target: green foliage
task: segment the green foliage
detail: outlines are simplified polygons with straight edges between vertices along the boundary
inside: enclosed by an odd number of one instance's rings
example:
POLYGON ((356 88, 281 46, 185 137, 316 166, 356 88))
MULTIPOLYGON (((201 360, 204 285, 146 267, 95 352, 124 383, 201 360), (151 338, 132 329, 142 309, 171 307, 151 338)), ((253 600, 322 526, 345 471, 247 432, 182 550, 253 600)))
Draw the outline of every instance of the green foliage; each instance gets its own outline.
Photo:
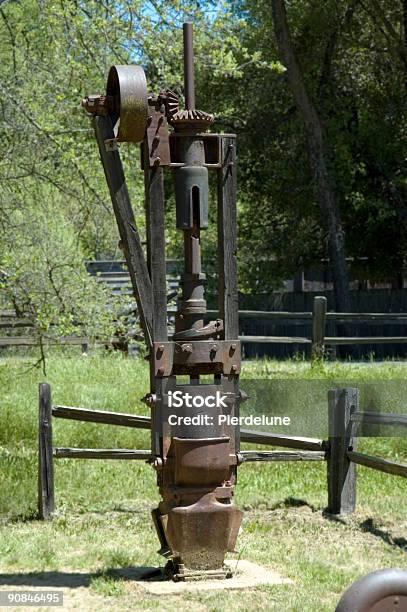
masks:
MULTIPOLYGON (((87 335, 91 338, 109 335, 114 332, 113 320, 118 318, 117 305, 113 302, 109 292, 99 283, 87 273, 85 266, 72 225, 68 224, 61 209, 63 203, 54 201, 42 209, 27 210, 24 216, 18 211, 13 215, 14 229, 12 236, 5 235, 1 251, 1 264, 3 275, 2 287, 3 305, 12 304, 16 313, 30 321, 39 340, 71 335, 87 335), (110 308, 105 307, 110 301, 110 308)), ((43 197, 47 198, 47 190, 43 189, 43 197)))
MULTIPOLYGON (((83 259, 120 256, 117 249, 118 234, 91 127, 79 103, 85 94, 104 91, 107 72, 112 63, 142 63, 147 73, 149 89, 156 91, 166 85, 182 96, 182 21, 190 19, 195 25, 196 81, 198 107, 216 114, 216 129, 239 134, 239 271, 242 291, 251 292, 267 291, 281 286, 282 280, 293 275, 298 269, 315 264, 328 253, 321 215, 315 202, 304 131, 287 86, 284 66, 280 62, 273 31, 270 3, 263 0, 226 0, 218 2, 120 0, 116 2, 91 0, 12 0, 0 6, 0 127, 3 145, 0 160, 0 221, 3 235, 11 237, 3 251, 28 265, 19 278, 29 277, 28 258, 18 252, 26 242, 39 246, 35 219, 53 217, 57 206, 65 232, 76 237, 76 256, 83 259), (25 223, 24 243, 20 240, 22 219, 25 223)), ((406 256, 406 117, 405 113, 406 61, 405 3, 365 2, 346 0, 317 3, 305 0, 287 3, 288 20, 308 90, 325 125, 332 156, 336 188, 346 232, 348 256, 369 257, 369 269, 361 272, 376 278, 398 273, 406 256)), ((136 147, 122 145, 121 149, 139 228, 144 235, 143 184, 136 147)), ((167 225, 169 233, 168 257, 182 253, 180 234, 173 229, 174 209, 170 179, 167 188, 169 199, 167 225)), ((206 232, 204 244, 205 267, 213 269, 216 232, 206 232)), ((39 249, 33 260, 41 258, 39 249)))

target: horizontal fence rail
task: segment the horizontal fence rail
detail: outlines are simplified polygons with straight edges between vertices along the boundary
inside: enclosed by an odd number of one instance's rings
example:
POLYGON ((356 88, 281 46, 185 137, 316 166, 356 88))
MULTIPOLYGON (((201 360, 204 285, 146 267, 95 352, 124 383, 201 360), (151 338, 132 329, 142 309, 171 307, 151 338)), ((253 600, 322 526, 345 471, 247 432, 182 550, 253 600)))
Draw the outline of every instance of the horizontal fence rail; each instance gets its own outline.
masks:
POLYGON ((354 412, 350 418, 351 422, 363 424, 391 425, 394 426, 407 426, 407 414, 382 413, 378 413, 369 411, 365 411, 361 412, 354 412))
POLYGON ((328 345, 351 345, 374 344, 407 344, 407 337, 403 336, 392 336, 386 337, 372 336, 367 337, 326 337, 324 341, 328 345))
POLYGON ((243 462, 286 461, 323 461, 327 458, 325 452, 307 451, 241 451, 240 454, 243 462))
MULTIPOLYGON (((407 324, 407 313, 352 313, 326 312, 326 320, 339 321, 367 323, 374 321, 378 321, 381 323, 398 323, 407 324)), ((311 321, 313 318, 313 312, 309 311, 304 312, 296 311, 267 311, 245 310, 239 310, 239 317, 243 319, 280 320, 307 320, 311 321)), ((215 317, 219 316, 219 311, 215 310, 207 310, 205 317, 215 317)), ((176 315, 176 310, 170 310, 170 314, 176 315)))
MULTIPOLYGON (((264 345, 294 345, 305 346, 312 359, 323 358, 326 346, 393 345, 407 345, 407 335, 373 336, 369 335, 361 336, 337 336, 327 335, 326 330, 327 323, 332 321, 344 325, 349 324, 362 323, 383 325, 392 324, 407 325, 407 313, 349 313, 327 312, 327 299, 322 296, 315 296, 312 312, 267 311, 245 310, 239 311, 239 320, 268 321, 290 325, 302 325, 309 322, 312 326, 309 336, 266 335, 240 334, 239 339, 243 345, 251 345, 255 344, 264 345)), ((0 311, 0 329, 7 330, 28 327, 32 327, 32 323, 24 317, 17 317, 12 311, 0 311)), ((38 338, 30 336, 19 336, 0 336, 0 347, 21 346, 34 346, 38 344, 38 338)), ((87 338, 76 337, 54 338, 50 337, 43 340, 46 344, 80 345, 86 349, 90 342, 87 338)), ((127 336, 95 341, 98 344, 109 344, 118 348, 125 347, 127 343, 132 337, 130 332, 127 336)), ((209 309, 205 315, 206 320, 219 316, 219 311, 209 309)), ((169 309, 167 314, 171 317, 177 312, 173 309, 169 309)))
POLYGON ((53 452, 53 457, 58 458, 85 459, 105 459, 138 460, 150 461, 152 457, 151 451, 145 450, 117 449, 98 449, 68 448, 54 447, 53 452))
MULTIPOLYGON (((407 423, 407 414, 379 413, 359 410, 359 390, 354 388, 343 388, 330 391, 328 397, 329 440, 274 434, 268 432, 240 429, 240 438, 242 442, 293 449, 288 451, 274 450, 243 450, 237 453, 237 463, 295 461, 326 461, 328 478, 328 512, 335 514, 344 514, 354 512, 356 505, 357 464, 392 475, 407 477, 407 466, 390 460, 366 454, 358 451, 358 427, 364 424, 406 427, 407 423)), ((42 382, 39 387, 39 437, 38 504, 40 518, 51 518, 55 508, 53 459, 72 459, 135 460, 151 462, 154 458, 150 450, 125 449, 77 448, 54 447, 52 437, 52 418, 58 418, 143 429, 151 429, 151 419, 147 416, 58 405, 52 406, 50 385, 42 382)))
POLYGON ((151 429, 151 421, 150 417, 123 413, 89 409, 57 405, 52 407, 52 414, 54 417, 81 421, 137 428, 142 429, 151 429))
POLYGON ((312 341, 310 339, 303 337, 276 336, 258 336, 242 335, 237 338, 243 343, 256 343, 279 344, 312 344, 312 341))
POLYGON ((322 440, 310 438, 290 436, 274 434, 266 432, 247 430, 249 429, 240 429, 240 439, 242 442, 273 446, 297 449, 299 450, 320 451, 325 450, 325 442, 322 440))
MULTIPOLYGON (((37 346, 39 342, 37 338, 30 336, 9 336, 5 337, 0 337, 0 347, 17 346, 37 346)), ((89 342, 88 338, 80 337, 63 337, 59 338, 43 338, 43 344, 57 344, 77 346, 87 346, 89 342)))
POLYGON ((354 463, 393 475, 407 477, 407 465, 398 464, 389 460, 353 451, 347 451, 347 458, 354 463))
MULTIPOLYGON (((151 418, 148 416, 143 416, 125 413, 65 406, 60 405, 52 406, 52 413, 53 417, 96 423, 106 424, 150 430, 151 426, 151 418)), ((325 448, 323 440, 311 438, 282 435, 265 432, 246 429, 240 429, 240 438, 242 442, 262 444, 272 446, 277 446, 302 450, 321 451, 325 448)))

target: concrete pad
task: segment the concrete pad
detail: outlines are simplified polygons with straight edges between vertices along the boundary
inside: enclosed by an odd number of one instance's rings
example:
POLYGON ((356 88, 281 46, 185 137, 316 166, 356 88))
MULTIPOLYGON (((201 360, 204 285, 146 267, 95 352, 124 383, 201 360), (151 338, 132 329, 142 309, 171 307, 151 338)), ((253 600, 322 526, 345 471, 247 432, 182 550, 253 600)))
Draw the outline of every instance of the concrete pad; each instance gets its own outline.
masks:
POLYGON ((229 560, 224 563, 233 570, 234 574, 232 578, 226 579, 218 579, 177 582, 166 580, 162 574, 149 580, 144 579, 136 580, 136 584, 141 586, 147 592, 155 595, 178 594, 189 591, 201 591, 239 589, 243 589, 252 588, 261 585, 272 585, 293 584, 292 580, 283 577, 274 571, 246 560, 229 560))

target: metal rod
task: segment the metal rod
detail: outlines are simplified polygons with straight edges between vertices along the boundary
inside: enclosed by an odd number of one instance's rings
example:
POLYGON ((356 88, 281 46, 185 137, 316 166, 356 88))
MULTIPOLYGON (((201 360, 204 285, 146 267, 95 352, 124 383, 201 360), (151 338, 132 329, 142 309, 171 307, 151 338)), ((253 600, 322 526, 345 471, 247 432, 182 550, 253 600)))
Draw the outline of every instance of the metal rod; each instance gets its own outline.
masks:
POLYGON ((195 97, 194 74, 194 63, 193 40, 193 27, 192 23, 183 23, 183 38, 184 60, 184 79, 185 105, 186 109, 191 110, 195 109, 195 97))

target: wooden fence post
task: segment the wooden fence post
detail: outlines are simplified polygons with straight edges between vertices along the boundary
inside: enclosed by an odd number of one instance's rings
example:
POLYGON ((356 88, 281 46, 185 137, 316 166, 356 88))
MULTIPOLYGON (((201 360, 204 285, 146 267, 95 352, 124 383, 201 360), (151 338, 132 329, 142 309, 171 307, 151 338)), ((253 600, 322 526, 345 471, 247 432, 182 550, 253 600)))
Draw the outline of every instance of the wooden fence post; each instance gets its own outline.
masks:
POLYGON ((356 464, 349 461, 347 454, 348 449, 356 450, 357 438, 353 433, 357 425, 352 423, 350 419, 352 413, 359 410, 359 390, 355 388, 331 389, 328 394, 329 422, 329 452, 327 465, 328 481, 328 512, 332 514, 348 514, 354 512, 356 505, 356 464))
POLYGON ((52 411, 51 388, 48 383, 40 383, 39 388, 39 446, 38 469, 38 510, 40 519, 50 519, 54 510, 54 473, 53 456, 52 433, 52 411))
POLYGON ((325 330, 326 320, 327 298, 323 296, 314 297, 313 308, 313 319, 312 342, 312 359, 320 359, 324 357, 325 343, 325 330))

